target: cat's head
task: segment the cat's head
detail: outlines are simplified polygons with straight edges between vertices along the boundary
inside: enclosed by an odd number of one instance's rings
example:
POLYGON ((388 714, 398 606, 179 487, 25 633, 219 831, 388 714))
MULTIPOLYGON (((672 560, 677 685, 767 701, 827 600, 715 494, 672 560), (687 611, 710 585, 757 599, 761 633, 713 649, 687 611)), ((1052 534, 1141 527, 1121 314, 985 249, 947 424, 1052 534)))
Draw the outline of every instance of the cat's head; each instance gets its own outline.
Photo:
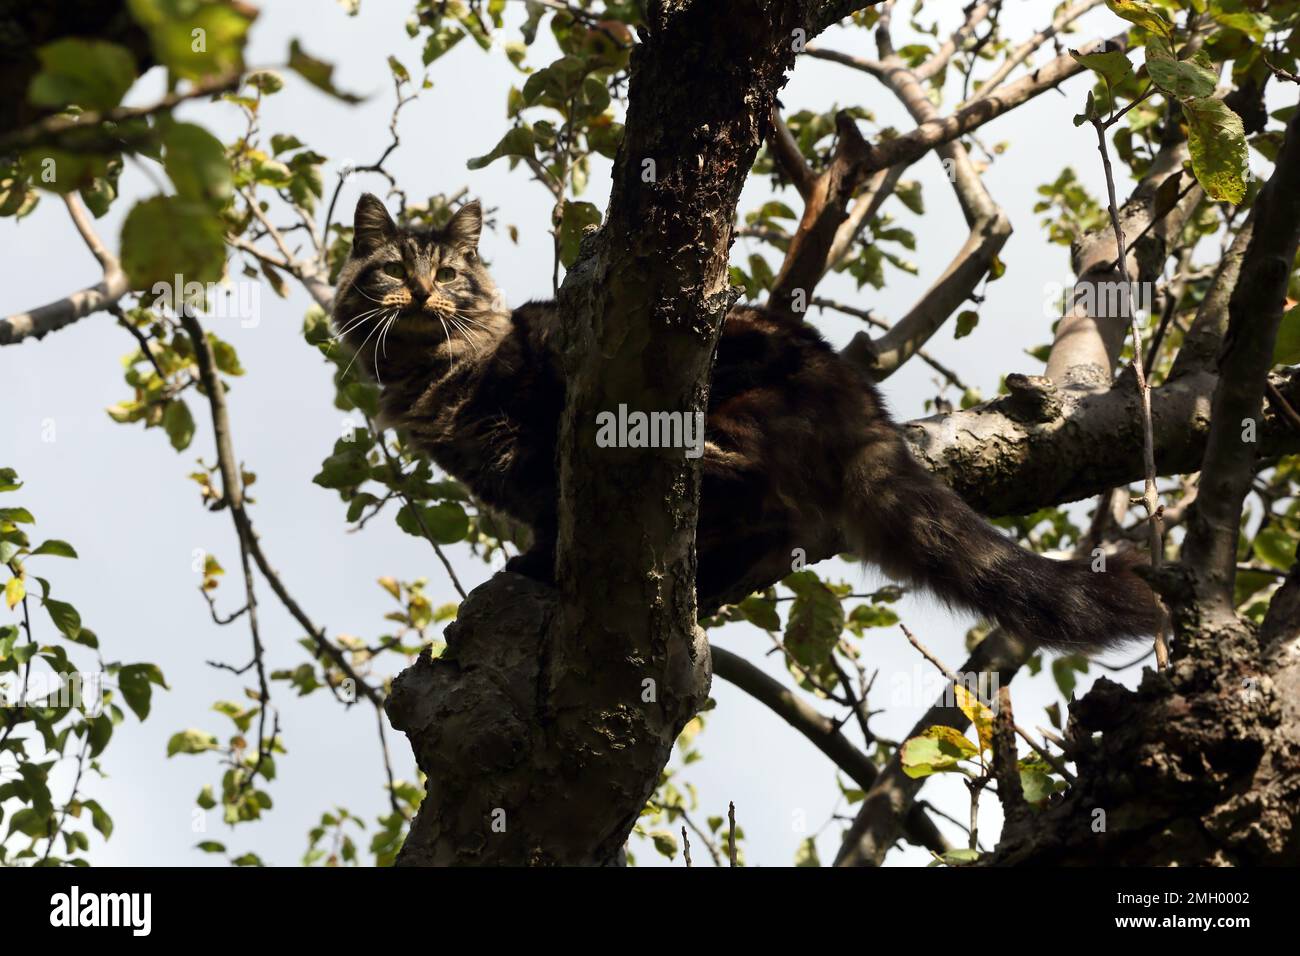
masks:
POLYGON ((367 193, 360 198, 355 211, 353 248, 350 259, 340 275, 334 309, 334 321, 341 340, 363 356, 363 366, 375 365, 365 357, 381 344, 424 345, 453 356, 463 350, 475 350, 504 313, 499 293, 477 253, 483 215, 478 202, 466 203, 442 229, 406 229, 396 224, 379 198, 367 193))

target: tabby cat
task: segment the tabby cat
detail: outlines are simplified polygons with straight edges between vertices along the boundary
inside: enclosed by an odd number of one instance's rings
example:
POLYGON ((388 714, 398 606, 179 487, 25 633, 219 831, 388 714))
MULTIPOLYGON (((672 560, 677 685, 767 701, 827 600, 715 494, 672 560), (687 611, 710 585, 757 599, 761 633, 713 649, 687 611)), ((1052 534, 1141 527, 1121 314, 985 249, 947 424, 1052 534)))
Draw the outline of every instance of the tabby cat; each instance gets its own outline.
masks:
MULTIPOLYGON (((951 604, 975 610, 1040 646, 1073 650, 1093 649, 1154 632, 1160 611, 1130 558, 1111 557, 1104 572, 1093 573, 1087 561, 1054 561, 1021 548, 978 516, 957 495, 914 460, 870 379, 841 357, 807 324, 756 308, 737 307, 727 315, 713 372, 707 414, 697 546, 699 604, 710 608, 758 557, 796 548, 831 521, 862 556, 896 578, 923 586, 951 604)), ((557 497, 555 453, 565 387, 548 343, 559 316, 552 302, 532 302, 509 312, 477 254, 482 218, 478 203, 465 204, 443 229, 401 229, 376 197, 365 194, 356 207, 354 247, 338 281, 334 320, 339 337, 355 354, 354 361, 381 384, 382 421, 406 431, 419 448, 484 502, 531 526, 536 545, 509 568, 545 580, 553 574, 557 497)))

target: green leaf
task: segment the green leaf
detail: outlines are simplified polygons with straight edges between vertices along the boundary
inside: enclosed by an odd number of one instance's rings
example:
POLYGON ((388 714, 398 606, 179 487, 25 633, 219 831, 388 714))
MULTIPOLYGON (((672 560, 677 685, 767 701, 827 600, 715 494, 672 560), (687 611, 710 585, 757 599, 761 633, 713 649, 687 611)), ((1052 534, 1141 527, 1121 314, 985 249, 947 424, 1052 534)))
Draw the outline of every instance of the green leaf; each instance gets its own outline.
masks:
POLYGON ((57 629, 66 637, 75 641, 79 636, 82 628, 80 615, 72 605, 68 603, 46 598, 43 603, 57 629))
MULTIPOLYGON (((258 70, 247 75, 246 82, 264 94, 271 95, 279 92, 283 87, 283 78, 277 73, 270 70, 258 70)), ((276 135, 272 135, 272 143, 275 144, 276 135)), ((278 153, 280 149, 274 149, 278 153)))
POLYGON ((334 66, 305 53, 298 40, 291 40, 288 66, 314 86, 339 100, 354 104, 362 101, 363 97, 340 90, 333 82, 334 66))
POLYGON ((155 57, 178 77, 194 80, 241 70, 243 65, 243 50, 252 17, 243 12, 248 6, 208 0, 127 0, 132 16, 148 31, 155 57))
POLYGON ((164 411, 162 424, 174 449, 178 451, 186 449, 192 441, 195 431, 195 423, 191 413, 185 401, 178 398, 168 403, 164 411))
POLYGON ((761 595, 755 594, 745 598, 737 606, 743 616, 752 623, 765 630, 774 632, 780 630, 781 624, 774 601, 761 595))
POLYGON ((838 597, 810 570, 796 572, 786 577, 781 583, 794 592, 795 597, 786 626, 784 644, 798 663, 807 668, 815 668, 828 660, 845 624, 843 608, 838 597))
POLYGON ((122 261, 133 288, 148 288, 158 282, 173 283, 178 273, 187 282, 212 282, 221 278, 225 260, 224 230, 218 218, 204 204, 173 196, 157 196, 136 204, 127 216, 121 235, 122 261))
POLYGON ((87 721, 87 735, 90 748, 89 754, 92 758, 97 757, 106 747, 112 737, 114 726, 111 716, 106 713, 87 721))
POLYGON ((1020 780, 1025 799, 1028 803, 1037 805, 1042 803, 1055 792, 1055 783, 1049 775, 1038 769, 1020 769, 1020 780))
POLYGON ((141 721, 145 720, 150 712, 152 685, 166 686, 162 673, 155 664, 138 663, 124 666, 118 672, 118 684, 128 705, 141 721))
POLYGON ((972 310, 967 310, 962 312, 958 315, 954 335, 954 337, 960 339, 970 334, 978 324, 979 318, 979 313, 972 310))
MULTIPOLYGON (((67 542, 56 539, 51 539, 44 542, 31 552, 31 556, 44 555, 58 556, 76 559, 78 555, 73 547, 67 542)), ((0 542, 0 547, 5 543, 0 542)))
POLYGON ((16 471, 11 468, 0 468, 0 492, 8 492, 17 490, 23 485, 18 479, 16 471))
POLYGON ((0 661, 6 660, 12 652, 15 644, 20 636, 20 630, 15 626, 5 626, 0 628, 0 661))
POLYGON ((794 864, 797 867, 821 867, 814 837, 808 837, 801 842, 796 852, 794 864))
POLYGON ((322 462, 321 470, 312 480, 316 484, 326 488, 341 489, 354 487, 368 480, 370 469, 364 452, 358 447, 337 451, 322 462))
POLYGON ((193 729, 189 729, 173 735, 169 740, 167 746, 167 757, 178 753, 193 754, 201 753, 218 748, 218 742, 212 734, 193 729))
POLYGON ((233 197, 233 178, 224 147, 218 139, 202 127, 188 123, 173 123, 165 126, 162 139, 164 168, 182 199, 201 201, 219 209, 233 197))
POLYGON ((1238 204, 1244 199, 1247 191, 1246 178, 1249 171, 1247 143, 1242 119, 1221 100, 1204 98, 1193 98, 1182 103, 1189 130, 1189 144, 1194 175, 1212 199, 1238 204))
POLYGON ((1275 345, 1273 360, 1274 364, 1287 365, 1295 365, 1300 364, 1300 304, 1285 313, 1275 345))
POLYGON ((1271 525, 1257 534, 1252 546, 1253 553, 1261 561, 1277 570, 1288 571, 1295 562, 1297 547, 1297 537, 1276 525, 1271 525))
POLYGON ((602 217, 600 210, 591 202, 581 202, 565 201, 560 228, 560 260, 566 269, 572 266, 579 254, 581 239, 587 227, 600 225, 602 217))
POLYGON ((98 801, 92 799, 83 801, 83 806, 91 811, 93 825, 106 839, 110 837, 113 831, 113 822, 108 813, 104 811, 98 801))
POLYGON ((945 725, 932 725, 923 732, 922 736, 939 742, 941 751, 947 756, 951 756, 960 759, 969 759, 978 755, 979 749, 976 744, 955 728, 945 725))
POLYGON ((657 829, 649 834, 656 850, 662 855, 670 859, 674 859, 678 852, 678 844, 675 835, 667 831, 657 829))
POLYGON ((892 626, 899 623, 899 617, 892 609, 884 605, 873 604, 871 605, 860 605, 854 608, 847 618, 847 627, 856 635, 860 637, 866 629, 892 626))
POLYGON ((1087 673, 1088 669, 1087 659, 1080 655, 1068 655, 1059 657, 1052 661, 1051 666, 1052 675, 1062 695, 1068 699, 1072 696, 1077 685, 1076 673, 1087 673))
POLYGON ((535 137, 531 129, 522 125, 509 130, 493 150, 482 156, 470 159, 466 165, 471 170, 483 169, 497 159, 508 156, 514 156, 532 158, 534 154, 535 137))
POLYGON ((926 777, 936 773, 957 771, 961 755, 952 745, 937 737, 924 735, 907 739, 903 744, 900 753, 900 761, 905 774, 914 779, 926 777))
POLYGON ((30 512, 26 508, 20 507, 14 507, 12 508, 0 508, 0 522, 23 523, 34 523, 34 518, 30 512))
POLYGON ((224 844, 214 841, 203 841, 196 844, 196 848, 207 853, 225 853, 226 851, 224 844))
POLYGON ((1164 43, 1153 42, 1147 46, 1146 64, 1149 75, 1156 86, 1169 96, 1180 101, 1190 98, 1209 97, 1214 93, 1217 83, 1217 76, 1212 67, 1212 63, 1203 52, 1188 60, 1178 60, 1164 43))
POLYGON ((74 104, 88 110, 105 110, 117 106, 136 78, 135 59, 126 48, 106 41, 75 38, 65 38, 41 47, 35 52, 42 68, 32 80, 28 92, 28 100, 37 106, 58 107, 74 104))
POLYGON ((463 540, 469 529, 469 519, 460 504, 453 502, 444 502, 431 506, 421 506, 417 504, 405 506, 397 513, 396 522, 401 529, 416 537, 424 537, 426 527, 430 537, 439 544, 451 544, 463 540), (414 506, 420 508, 419 514, 423 522, 423 528, 410 509, 414 506))
POLYGON ((1083 54, 1071 49, 1070 54, 1073 59, 1103 77, 1112 88, 1116 86, 1133 73, 1132 64, 1124 52, 1116 50, 1083 54))
POLYGON ((32 838, 42 838, 49 832, 47 828, 48 814, 42 814, 31 808, 24 807, 13 814, 10 818, 9 836, 16 832, 32 838))

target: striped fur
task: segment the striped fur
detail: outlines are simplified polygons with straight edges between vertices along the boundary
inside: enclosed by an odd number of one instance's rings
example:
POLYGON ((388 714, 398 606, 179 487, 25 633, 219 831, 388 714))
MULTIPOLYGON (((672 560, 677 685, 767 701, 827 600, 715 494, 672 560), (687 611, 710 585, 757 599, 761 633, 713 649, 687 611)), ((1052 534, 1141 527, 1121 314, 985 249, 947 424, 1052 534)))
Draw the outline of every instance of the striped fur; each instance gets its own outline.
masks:
MULTIPOLYGON (((737 307, 727 317, 717 354, 707 415, 701 511, 697 529, 698 587, 701 607, 733 588, 760 559, 820 539, 820 528, 841 528, 861 556, 896 578, 925 588, 955 607, 975 610, 1041 646, 1086 651, 1153 633, 1160 611, 1130 558, 1111 556, 1103 573, 1080 561, 1053 561, 1021 548, 987 522, 913 459, 872 382, 831 350, 811 326, 753 308, 737 307)), ((488 504, 531 526, 535 547, 512 563, 512 569, 546 579, 553 573, 556 508, 555 447, 565 388, 548 343, 559 319, 553 302, 534 302, 508 313, 500 306, 490 277, 473 252, 478 235, 476 206, 444 229, 418 233, 396 228, 372 196, 358 205, 358 246, 340 278, 335 321, 360 366, 381 381, 383 420, 406 430, 425 453, 488 504), (396 256, 429 274, 407 279, 422 282, 450 262, 458 278, 427 293, 411 289, 411 303, 398 309, 385 337, 353 319, 394 288, 375 273, 396 256), (435 308, 427 304, 434 293, 448 300, 435 308), (461 324, 444 324, 450 308, 461 324)))

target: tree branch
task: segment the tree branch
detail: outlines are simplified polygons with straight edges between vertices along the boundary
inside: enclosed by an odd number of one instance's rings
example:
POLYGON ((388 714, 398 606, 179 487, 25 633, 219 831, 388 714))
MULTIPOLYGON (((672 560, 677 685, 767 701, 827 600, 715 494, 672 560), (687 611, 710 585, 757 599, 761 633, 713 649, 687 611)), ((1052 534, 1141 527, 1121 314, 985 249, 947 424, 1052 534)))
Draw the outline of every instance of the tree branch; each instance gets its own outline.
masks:
POLYGON ((1200 615, 1214 626, 1236 624, 1233 598, 1241 509, 1254 475, 1252 448, 1244 431, 1260 422, 1274 345, 1285 307, 1288 283, 1300 242, 1300 113, 1292 117, 1274 172, 1255 200, 1255 223, 1229 304, 1229 323, 1219 364, 1220 376, 1214 394, 1210 431, 1201 470, 1201 494, 1190 521, 1183 549, 1183 564, 1190 572, 1200 615))
POLYGON ((17 344, 29 338, 39 340, 46 335, 116 303, 129 291, 127 278, 118 261, 106 248, 95 232, 80 201, 74 193, 67 193, 63 198, 74 224, 83 240, 103 269, 103 280, 95 285, 70 294, 59 300, 28 312, 19 313, 0 319, 0 346, 17 344))
MULTIPOLYGON (((42 145, 58 144, 69 138, 69 134, 91 133, 106 124, 118 125, 169 110, 186 101, 206 97, 213 97, 239 87, 243 78, 243 73, 229 73, 212 77, 198 82, 186 91, 170 93, 149 106, 135 107, 120 107, 103 111, 87 111, 73 117, 60 112, 0 137, 0 155, 24 151, 42 145)), ((120 147, 122 136, 119 130, 105 136, 106 144, 120 147)))
MULTIPOLYGON (((820 713, 792 691, 740 656, 716 645, 711 645, 714 674, 733 684, 774 712, 813 744, 864 791, 869 790, 877 779, 879 771, 869 757, 852 744, 839 730, 835 722, 820 713)), ((904 832, 911 842, 943 854, 948 848, 948 843, 922 808, 916 805, 908 815, 904 832)))

